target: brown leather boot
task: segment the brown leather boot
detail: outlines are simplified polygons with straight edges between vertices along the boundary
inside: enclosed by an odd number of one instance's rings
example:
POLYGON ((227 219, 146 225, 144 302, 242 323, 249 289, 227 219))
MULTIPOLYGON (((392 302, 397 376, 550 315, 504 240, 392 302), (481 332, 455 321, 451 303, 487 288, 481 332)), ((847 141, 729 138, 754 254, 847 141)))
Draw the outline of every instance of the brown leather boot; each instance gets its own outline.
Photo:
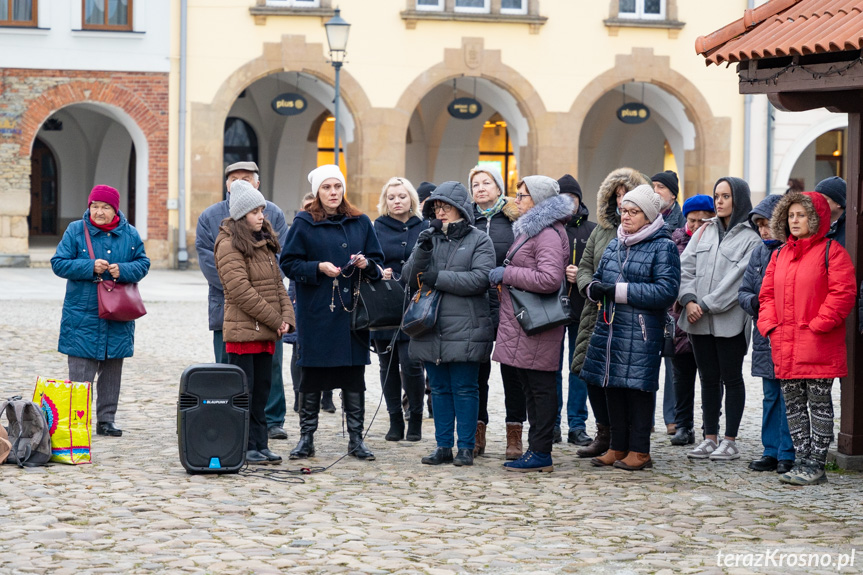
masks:
POLYGON ((649 453, 641 453, 630 451, 626 457, 613 463, 613 467, 630 471, 643 469, 652 468, 652 461, 649 453))
POLYGON ((608 450, 606 453, 601 456, 592 458, 591 463, 595 466, 599 467, 616 465, 618 461, 623 459, 627 456, 627 452, 623 451, 608 450))
POLYGON ((507 428, 507 436, 506 459, 511 461, 519 459, 523 454, 522 436, 523 428, 523 424, 509 422, 506 424, 507 428))
POLYGON ((578 456, 583 458, 590 457, 597 457, 608 451, 610 444, 610 427, 597 423, 597 432, 595 437, 589 445, 579 448, 576 452, 578 456))
POLYGON ((475 447, 473 451, 475 457, 485 454, 486 442, 486 424, 481 421, 477 421, 477 426, 475 436, 475 447))

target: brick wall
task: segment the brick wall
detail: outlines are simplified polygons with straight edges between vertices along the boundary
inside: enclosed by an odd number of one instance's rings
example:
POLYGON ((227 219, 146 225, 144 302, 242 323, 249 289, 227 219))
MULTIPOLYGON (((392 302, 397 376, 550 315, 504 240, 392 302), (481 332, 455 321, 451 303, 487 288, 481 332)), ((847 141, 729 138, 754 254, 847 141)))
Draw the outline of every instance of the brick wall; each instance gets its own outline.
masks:
POLYGON ((167 241, 169 232, 166 203, 168 191, 168 146, 169 82, 167 73, 150 73, 0 69, 0 201, 0 224, 0 265, 4 254, 27 255, 27 234, 26 217, 29 213, 30 191, 30 151, 39 128, 54 112, 68 105, 82 103, 100 103, 122 109, 139 127, 147 139, 149 151, 148 219, 147 224, 149 240, 167 241))

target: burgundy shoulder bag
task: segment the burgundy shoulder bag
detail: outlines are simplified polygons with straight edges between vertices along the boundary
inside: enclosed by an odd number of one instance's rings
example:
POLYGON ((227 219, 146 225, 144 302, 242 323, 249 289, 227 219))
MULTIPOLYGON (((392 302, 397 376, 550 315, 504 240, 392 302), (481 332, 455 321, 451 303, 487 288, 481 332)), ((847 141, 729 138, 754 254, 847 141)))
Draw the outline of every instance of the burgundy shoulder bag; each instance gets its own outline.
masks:
MULTIPOLYGON (((126 322, 135 320, 146 314, 146 310, 143 301, 139 292, 137 283, 122 283, 112 280, 105 280, 98 276, 97 287, 99 315, 100 319, 126 322)), ((90 257, 95 261, 95 258, 89 231, 85 221, 84 228, 86 241, 90 257)))

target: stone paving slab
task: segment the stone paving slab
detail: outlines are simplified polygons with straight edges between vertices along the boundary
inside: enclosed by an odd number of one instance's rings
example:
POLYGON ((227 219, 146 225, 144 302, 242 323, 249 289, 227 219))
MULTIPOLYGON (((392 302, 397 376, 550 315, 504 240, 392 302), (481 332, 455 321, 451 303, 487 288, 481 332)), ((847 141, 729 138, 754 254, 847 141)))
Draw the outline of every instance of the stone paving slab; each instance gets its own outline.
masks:
MULTIPOLYGON (((186 474, 179 461, 176 434, 176 400, 180 374, 189 364, 212 361, 211 339, 206 327, 206 286, 198 272, 155 272, 141 284, 149 314, 137 322, 136 356, 127 360, 117 421, 125 431, 121 439, 93 436, 93 464, 74 467, 57 465, 22 470, 8 464, 0 468, 0 573, 424 573, 438 575, 461 573, 836 573, 835 567, 719 566, 717 553, 823 553, 829 559, 855 551, 855 565, 840 572, 857 574, 863 561, 863 530, 861 526, 861 475, 854 473, 830 473, 828 484, 805 489, 780 485, 775 473, 759 474, 746 470, 747 461, 760 455, 760 380, 747 377, 747 407, 741 431, 741 460, 730 462, 689 462, 683 448, 670 446, 664 433, 653 434, 654 470, 636 473, 595 468, 575 455, 575 445, 555 445, 553 474, 513 474, 501 469, 505 444, 500 371, 493 369, 488 451, 472 468, 422 466, 419 459, 434 448, 432 419, 425 419, 421 443, 383 441, 388 422, 384 408, 379 412, 366 441, 378 457, 373 463, 346 458, 324 473, 301 477, 279 474, 284 483, 268 479, 265 472, 219 476, 186 474)), ((37 375, 66 376, 66 359, 56 351, 63 287, 47 270, 0 270, 0 396, 31 393, 37 375)), ((338 459, 347 445, 339 414, 323 414, 316 439, 317 457, 302 464, 324 466, 338 459)), ((374 413, 380 398, 377 364, 367 368, 367 422, 374 413)), ((271 441, 271 448, 285 456, 297 439, 297 417, 289 411, 289 441, 271 441)), ((297 468, 297 461, 268 469, 297 468)), ((659 407, 657 431, 663 427, 659 407)), ((838 415, 838 384, 834 394, 838 415)))

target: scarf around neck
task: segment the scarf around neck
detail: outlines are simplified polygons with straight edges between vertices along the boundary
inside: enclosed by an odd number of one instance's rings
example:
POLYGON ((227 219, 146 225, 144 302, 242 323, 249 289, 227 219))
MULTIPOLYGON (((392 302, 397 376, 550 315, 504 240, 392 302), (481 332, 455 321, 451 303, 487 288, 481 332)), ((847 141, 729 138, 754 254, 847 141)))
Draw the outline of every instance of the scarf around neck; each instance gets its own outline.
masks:
POLYGON ((490 219, 502 210, 506 202, 506 201, 502 193, 498 198, 494 205, 486 210, 482 209, 477 205, 477 209, 480 215, 489 219, 490 219))
POLYGON ((625 246, 632 246, 652 236, 657 231, 662 228, 665 224, 663 217, 660 214, 654 221, 648 225, 644 226, 635 232, 630 234, 623 231, 622 224, 618 226, 617 235, 618 240, 625 246))
POLYGON ((117 228, 120 222, 119 215, 115 214, 113 220, 107 224, 97 224, 91 217, 90 222, 93 226, 100 230, 108 232, 112 231, 117 228))

